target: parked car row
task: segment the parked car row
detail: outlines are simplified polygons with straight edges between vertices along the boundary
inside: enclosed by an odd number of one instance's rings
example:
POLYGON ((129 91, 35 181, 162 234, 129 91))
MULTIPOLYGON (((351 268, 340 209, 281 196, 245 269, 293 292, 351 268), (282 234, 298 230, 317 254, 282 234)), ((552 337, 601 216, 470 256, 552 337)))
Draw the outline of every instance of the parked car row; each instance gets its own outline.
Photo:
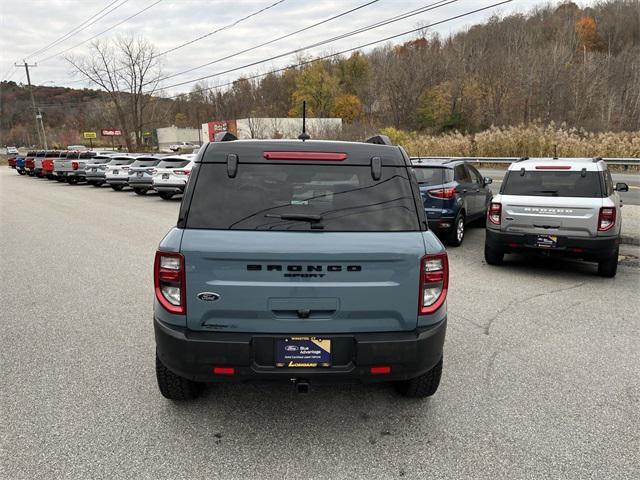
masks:
MULTIPOLYGON (((535 252, 539 254, 570 256, 597 263, 599 275, 614 277, 617 270, 622 204, 618 193, 629 190, 624 182, 614 185, 606 163, 600 158, 551 159, 547 158, 530 159, 524 158, 510 166, 503 180, 499 194, 494 197, 489 187, 493 179, 481 175, 475 167, 464 159, 428 160, 417 157, 410 159, 412 171, 416 178, 429 228, 447 245, 457 247, 463 243, 467 224, 487 225, 485 259, 489 265, 501 265, 506 254, 535 252)), ((179 155, 157 156, 145 154, 121 154, 108 151, 33 151, 9 160, 9 165, 19 173, 74 184, 85 181, 97 187, 107 184, 116 192, 128 187, 140 196, 154 189, 164 200, 184 192, 196 155, 179 155)))
POLYGON ((106 184, 116 191, 120 191, 130 186, 137 195, 143 195, 152 190, 157 191, 162 199, 168 200, 184 191, 194 162, 195 155, 170 155, 160 156, 145 154, 123 154, 111 151, 30 151, 24 156, 19 155, 9 159, 9 166, 16 170, 18 174, 65 182, 73 185, 85 182, 96 187, 100 187, 106 184))

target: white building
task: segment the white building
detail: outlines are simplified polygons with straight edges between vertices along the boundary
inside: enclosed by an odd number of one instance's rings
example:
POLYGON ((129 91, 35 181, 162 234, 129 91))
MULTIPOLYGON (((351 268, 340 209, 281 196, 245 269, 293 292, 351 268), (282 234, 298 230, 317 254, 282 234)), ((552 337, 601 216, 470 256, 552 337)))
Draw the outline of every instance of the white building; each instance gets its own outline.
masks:
POLYGON ((156 131, 158 147, 162 150, 167 148, 171 145, 181 142, 188 142, 196 144, 202 143, 202 141, 207 140, 201 138, 199 129, 192 128, 179 128, 175 126, 159 128, 156 131))
MULTIPOLYGON (((302 131, 302 118, 261 118, 253 117, 243 119, 208 122, 202 125, 202 136, 203 140, 213 141, 215 134, 224 131, 229 131, 241 139, 274 139, 283 138, 296 139, 302 131)), ((342 118, 306 118, 306 130, 312 139, 334 138, 342 129, 342 118)))

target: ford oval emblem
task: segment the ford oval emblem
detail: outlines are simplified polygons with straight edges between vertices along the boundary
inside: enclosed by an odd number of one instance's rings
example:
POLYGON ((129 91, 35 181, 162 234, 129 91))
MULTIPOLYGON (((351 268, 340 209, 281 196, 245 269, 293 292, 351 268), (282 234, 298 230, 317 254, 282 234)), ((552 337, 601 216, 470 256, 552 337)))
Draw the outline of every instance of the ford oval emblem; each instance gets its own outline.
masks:
POLYGON ((212 292, 202 292, 197 295, 197 296, 200 300, 205 301, 212 302, 217 301, 220 299, 220 295, 216 293, 212 292))

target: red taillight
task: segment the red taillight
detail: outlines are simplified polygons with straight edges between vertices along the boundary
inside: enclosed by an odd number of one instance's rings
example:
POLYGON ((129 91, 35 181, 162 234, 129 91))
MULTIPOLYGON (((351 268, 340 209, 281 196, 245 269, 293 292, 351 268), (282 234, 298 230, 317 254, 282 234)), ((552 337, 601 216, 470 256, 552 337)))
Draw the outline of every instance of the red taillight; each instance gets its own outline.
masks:
POLYGON ((235 369, 232 367, 214 367, 213 369, 213 373, 217 375, 224 375, 231 376, 235 374, 235 369))
POLYGON ((572 166, 566 166, 546 165, 539 165, 535 166, 535 169, 540 170, 570 170, 572 166))
POLYGON ((615 226, 616 218, 616 209, 612 207, 602 207, 599 212, 598 223, 598 231, 607 231, 615 226))
POLYGON ((331 152, 297 152, 291 151, 287 152, 277 151, 267 151, 263 153, 263 157, 268 160, 291 160, 328 161, 343 161, 347 159, 347 153, 331 152))
POLYGON ((188 170, 174 170, 173 173, 177 175, 189 175, 190 173, 190 171, 188 170))
POLYGON ((375 375, 384 374, 388 374, 392 371, 390 366, 373 366, 371 367, 370 368, 370 374, 375 375))
POLYGON ((422 257, 420 265, 420 281, 419 314, 422 315, 434 313, 441 307, 445 300, 447 295, 449 278, 448 259, 446 252, 422 257))
POLYGON ((72 164, 72 168, 73 170, 77 170, 79 167, 79 163, 77 161, 73 161, 72 164))
POLYGON ((488 212, 488 218, 491 223, 495 225, 501 225, 501 204, 492 202, 489 207, 488 212))
POLYGON ((159 303, 170 313, 184 315, 186 312, 185 279, 184 258, 181 253, 156 251, 154 270, 154 284, 156 297, 159 303))
POLYGON ((451 187, 449 188, 442 188, 430 190, 428 190, 428 194, 433 197, 439 198, 448 199, 454 198, 456 191, 455 187, 451 187))

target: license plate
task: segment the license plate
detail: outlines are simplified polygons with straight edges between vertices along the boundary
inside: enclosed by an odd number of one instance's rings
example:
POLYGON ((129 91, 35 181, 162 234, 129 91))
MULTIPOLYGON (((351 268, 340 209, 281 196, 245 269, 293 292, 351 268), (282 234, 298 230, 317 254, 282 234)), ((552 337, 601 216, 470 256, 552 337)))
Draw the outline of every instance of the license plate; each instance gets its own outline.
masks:
POLYGON ((552 235, 538 235, 536 241, 536 246, 540 248, 556 248, 557 244, 558 236, 552 235))
POLYGON ((162 179, 169 179, 169 174, 162 174, 162 179))
POLYGON ((314 337, 289 337, 276 340, 276 367, 302 368, 331 367, 331 340, 314 337))
POLYGON ((113 170, 112 174, 114 175, 118 175, 119 171, 117 170, 113 170))
POLYGON ((92 172, 97 172, 97 169, 96 168, 92 168, 91 171, 92 172))
POLYGON ((138 172, 137 175, 138 178, 142 178, 143 176, 143 172, 138 172))

